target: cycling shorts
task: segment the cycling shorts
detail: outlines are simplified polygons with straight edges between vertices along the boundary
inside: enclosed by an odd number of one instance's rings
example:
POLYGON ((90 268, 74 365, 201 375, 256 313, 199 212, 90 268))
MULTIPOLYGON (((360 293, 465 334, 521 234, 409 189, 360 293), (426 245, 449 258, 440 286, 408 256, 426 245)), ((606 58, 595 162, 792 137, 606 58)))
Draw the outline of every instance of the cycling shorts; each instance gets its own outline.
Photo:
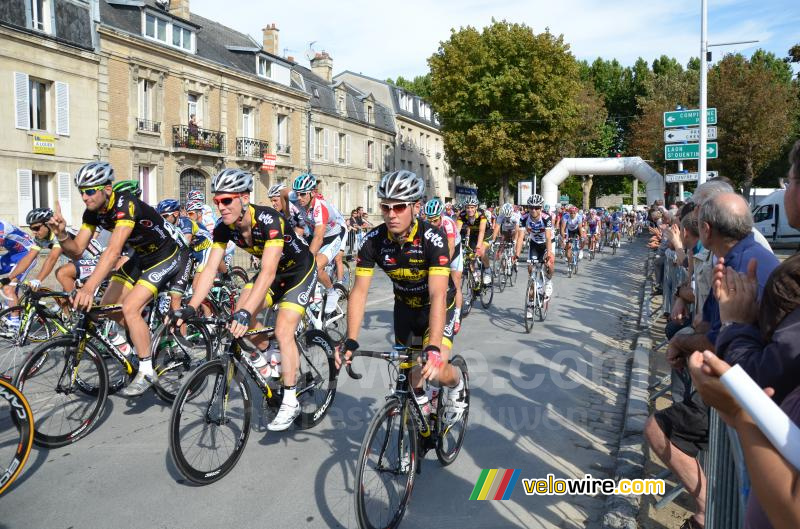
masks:
POLYGON ((619 225, 615 225, 613 226, 612 227, 612 233, 619 233, 620 231, 620 227, 619 225))
POLYGON ((501 232, 502 239, 500 239, 504 242, 515 242, 516 238, 516 232, 514 231, 508 231, 506 232, 501 232))
POLYGON ((577 228, 573 230, 569 229, 567 231, 567 239, 578 238, 580 234, 579 228, 577 228))
POLYGON ((340 250, 344 239, 344 231, 340 232, 340 233, 323 238, 323 242, 318 252, 318 255, 323 255, 328 258, 328 263, 332 262, 340 250))
POLYGON ((599 229, 599 225, 593 225, 595 226, 589 225, 589 235, 592 236, 596 235, 598 233, 599 229))
POLYGON ((454 249, 454 252, 451 261, 450 266, 451 272, 463 272, 463 262, 464 262, 462 245, 459 242, 454 249))
MULTIPOLYGON (((397 300, 394 306, 394 319, 395 341, 398 345, 415 346, 414 338, 422 338, 422 347, 429 343, 429 325, 430 305, 416 308, 412 308, 397 300)), ((452 350, 454 333, 455 317, 455 303, 454 299, 448 303, 442 341, 442 345, 452 350)))
POLYGON ((75 267, 75 277, 77 280, 84 281, 93 273, 99 261, 98 257, 93 259, 82 259, 74 260, 70 263, 75 267))
MULTIPOLYGON (((284 274, 277 274, 265 297, 265 303, 267 307, 277 304, 278 308, 292 310, 302 315, 312 300, 317 281, 317 269, 315 263, 311 261, 307 269, 284 274)), ((254 282, 245 284, 244 289, 253 289, 254 282)))
MULTIPOLYGON (((20 260, 27 255, 27 252, 19 252, 14 254, 7 253, 0 256, 0 275, 4 275, 9 274, 20 260)), ((31 262, 27 269, 18 274, 13 278, 9 279, 16 279, 18 283, 24 281, 29 273, 34 269, 38 261, 38 257, 31 262)))
POLYGON ((547 247, 546 243, 536 243, 531 240, 529 248, 529 255, 528 259, 532 261, 534 259, 544 264, 547 254, 547 247))
MULTIPOLYGON (((476 234, 475 238, 470 237, 468 241, 468 246, 472 249, 473 253, 476 249, 477 243, 477 236, 476 234)), ((487 248, 491 246, 491 239, 485 239, 483 242, 484 247, 487 248)))
POLYGON ((148 256, 142 257, 135 255, 121 266, 119 270, 111 275, 111 281, 122 283, 126 288, 131 288, 135 285, 141 285, 147 288, 155 296, 159 292, 167 289, 171 293, 183 295, 189 283, 191 268, 190 252, 188 248, 176 247, 170 255, 163 259, 153 259, 148 256))

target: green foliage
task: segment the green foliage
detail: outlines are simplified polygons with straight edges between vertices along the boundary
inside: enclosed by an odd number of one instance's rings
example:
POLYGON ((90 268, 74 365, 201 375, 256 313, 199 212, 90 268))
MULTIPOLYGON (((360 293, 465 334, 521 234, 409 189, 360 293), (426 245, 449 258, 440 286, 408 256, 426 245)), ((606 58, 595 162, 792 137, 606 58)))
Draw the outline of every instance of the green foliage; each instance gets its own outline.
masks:
POLYGON ((421 97, 429 101, 431 88, 431 77, 429 72, 421 76, 415 76, 413 80, 408 80, 401 76, 398 76, 394 81, 392 78, 388 78, 386 82, 404 89, 421 97))

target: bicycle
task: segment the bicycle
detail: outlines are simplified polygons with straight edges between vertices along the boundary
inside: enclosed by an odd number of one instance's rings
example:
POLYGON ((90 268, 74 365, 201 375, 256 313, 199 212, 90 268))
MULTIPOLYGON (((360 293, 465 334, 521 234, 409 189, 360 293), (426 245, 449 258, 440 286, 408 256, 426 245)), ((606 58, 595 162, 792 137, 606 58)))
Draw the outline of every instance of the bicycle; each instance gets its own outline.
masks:
POLYGON ((20 390, 4 378, 0 378, 0 407, 4 408, 0 410, 0 497, 5 492, 20 474, 26 463, 33 445, 34 427, 34 419, 29 403, 20 390))
POLYGON ((297 331, 301 333, 304 328, 311 328, 321 331, 325 330, 337 346, 343 342, 346 337, 347 323, 347 301, 348 293, 341 284, 335 283, 333 287, 339 292, 339 298, 334 312, 326 313, 324 309, 327 303, 328 292, 317 282, 313 300, 306 310, 297 331))
POLYGON ((634 239, 634 229, 633 224, 629 224, 626 228, 627 234, 627 239, 629 243, 632 243, 634 239))
MULTIPOLYGON (((264 420, 269 421, 276 415, 282 401, 282 387, 277 378, 263 376, 250 359, 250 353, 257 349, 246 343, 244 339, 257 335, 274 339, 274 327, 267 327, 250 331, 242 338, 234 340, 227 329, 228 319, 213 318, 211 322, 219 330, 222 337, 218 357, 197 367, 185 381, 178 392, 173 405, 169 426, 169 448, 173 462, 184 477, 195 484, 205 485, 218 481, 234 468, 242 454, 249 436, 252 411, 249 378, 263 395, 264 420)), ((335 396, 337 371, 334 364, 334 344, 324 332, 313 329, 296 338, 300 358, 297 382, 297 397, 301 411, 294 424, 296 428, 307 429, 317 425, 327 413, 335 396)), ((207 318, 192 318, 188 321, 198 324, 209 323, 207 318)))
POLYGON ((615 255, 620 244, 620 232, 617 231, 612 234, 611 246, 612 250, 612 255, 615 255))
MULTIPOLYGON (((480 299, 482 304, 483 308, 488 308, 491 304, 494 292, 494 278, 488 283, 483 283, 483 278, 484 270, 482 261, 476 258, 474 251, 467 244, 464 250, 465 254, 464 261, 464 271, 462 275, 462 292, 464 296, 464 302, 462 306, 462 316, 466 316, 470 311, 476 297, 480 299)), ((488 272, 493 275, 493 271, 489 267, 488 272)))
MULTIPOLYGON (((439 462, 445 467, 457 458, 463 444, 469 415, 469 375, 465 360, 459 355, 455 355, 449 360, 460 372, 464 382, 465 408, 461 414, 450 415, 446 413, 444 391, 438 393, 435 411, 427 418, 413 395, 411 384, 411 372, 416 363, 411 359, 416 353, 424 363, 426 355, 417 349, 397 345, 389 352, 355 350, 353 357, 379 358, 387 361, 391 379, 394 385, 380 410, 369 423, 360 451, 356 473, 355 505, 359 527, 365 529, 398 527, 403 517, 413 489, 415 475, 421 473, 422 461, 429 450, 435 450, 439 462), (370 513, 373 503, 377 504, 375 513, 370 513), (386 491, 386 498, 374 498, 386 491), (373 473, 377 474, 371 478, 366 474, 373 473), (391 505, 396 498, 398 505, 391 505)), ((346 370, 351 378, 360 379, 361 375, 354 372, 349 364, 346 370)))
POLYGON ((494 260, 493 273, 494 278, 499 279, 498 286, 500 292, 504 291, 506 284, 513 286, 517 273, 517 266, 513 259, 514 253, 513 245, 509 242, 503 241, 500 246, 500 258, 494 260))
POLYGON ((533 327, 534 319, 538 314, 539 321, 544 322, 549 308, 549 299, 545 299, 544 289, 546 284, 546 280, 543 263, 534 258, 526 261, 532 265, 532 270, 529 277, 525 294, 524 311, 524 321, 526 332, 530 333, 533 327))
POLYGON ((568 259, 567 266, 568 277, 571 278, 573 274, 578 274, 579 256, 579 252, 578 237, 572 237, 568 240, 568 244, 572 245, 571 257, 568 259))

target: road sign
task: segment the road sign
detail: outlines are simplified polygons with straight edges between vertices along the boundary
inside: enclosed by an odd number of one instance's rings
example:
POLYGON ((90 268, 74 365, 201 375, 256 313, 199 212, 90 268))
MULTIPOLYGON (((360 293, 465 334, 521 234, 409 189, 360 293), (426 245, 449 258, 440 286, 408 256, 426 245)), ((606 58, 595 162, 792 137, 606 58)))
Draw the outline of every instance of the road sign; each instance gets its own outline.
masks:
POLYGON ((276 154, 264 154, 264 159, 261 168, 262 171, 274 171, 276 164, 276 154))
MULTIPOLYGON (((692 110, 684 110, 664 112, 663 117, 663 123, 665 128, 688 126, 699 126, 700 122, 700 113, 698 109, 692 110)), ((707 108, 707 124, 712 125, 717 123, 717 108, 707 108)))
MULTIPOLYGON (((674 160, 680 160, 699 159, 699 144, 693 143, 691 144, 677 144, 665 145, 665 160, 669 161, 674 160)), ((718 146, 716 142, 707 142, 706 153, 708 159, 714 159, 718 157, 718 146)))
POLYGON ((565 195, 561 195, 560 198, 560 203, 565 204, 569 203, 569 196, 565 195))
MULTIPOLYGON (((674 183, 696 181, 698 180, 698 172, 686 172, 684 173, 678 173, 666 174, 665 179, 666 183, 674 183)), ((718 177, 718 171, 706 171, 706 179, 712 179, 718 177)))
MULTIPOLYGON (((670 129, 664 130, 664 141, 667 143, 694 142, 699 142, 700 136, 700 130, 698 126, 697 128, 679 129, 670 129)), ((717 127, 713 126, 711 127, 707 127, 707 140, 713 140, 717 139, 717 127)))

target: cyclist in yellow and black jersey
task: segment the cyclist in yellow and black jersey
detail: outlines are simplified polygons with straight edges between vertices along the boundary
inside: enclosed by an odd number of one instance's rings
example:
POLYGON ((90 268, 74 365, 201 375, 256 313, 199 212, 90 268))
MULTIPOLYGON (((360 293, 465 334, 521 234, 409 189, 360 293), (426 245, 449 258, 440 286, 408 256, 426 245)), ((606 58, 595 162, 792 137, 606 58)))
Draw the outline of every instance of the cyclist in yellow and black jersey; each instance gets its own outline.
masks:
MULTIPOLYGON (((409 340, 412 336, 422 337, 424 349, 428 355, 428 362, 420 372, 412 372, 412 384, 419 400, 425 394, 422 390, 423 379, 438 380, 445 388, 445 400, 448 412, 460 417, 466 407, 460 371, 447 363, 452 347, 455 307, 455 287, 450 277, 450 256, 445 232, 418 218, 425 186, 423 179, 409 171, 402 170, 384 174, 377 188, 384 223, 368 232, 358 254, 355 283, 348 298, 347 338, 342 347, 347 362, 359 346, 357 340, 364 317, 367 295, 375 266, 382 268, 392 280, 395 294, 394 315, 395 343, 412 346, 409 340)), ((338 368, 342 359, 337 351, 336 362, 338 368)))
MULTIPOLYGON (((262 310, 276 303, 279 308, 275 325, 275 336, 279 345, 284 388, 282 404, 275 418, 267 427, 274 432, 288 429, 301 410, 295 393, 299 355, 294 337, 299 323, 313 294, 317 279, 315 260, 305 242, 297 236, 284 217, 276 210, 270 207, 250 204, 250 194, 253 188, 252 174, 236 169, 225 169, 212 179, 213 200, 221 216, 213 231, 213 245, 206 267, 196 282, 196 289, 183 314, 193 314, 209 293, 229 240, 261 261, 261 269, 255 281, 245 286, 235 308, 229 328, 234 337, 242 337, 249 328, 260 326, 255 317, 262 310)), ((254 337, 252 341, 264 352, 267 348, 266 339, 254 337)))
POLYGON ((87 309, 92 307, 95 291, 116 264, 127 242, 135 251, 135 255, 114 273, 102 300, 103 304, 122 303, 122 317, 117 319, 127 327, 133 344, 140 361, 137 376, 119 394, 128 397, 139 396, 145 392, 156 378, 150 357, 150 331, 142 316, 142 310, 160 290, 167 288, 182 293, 188 281, 189 271, 189 250, 173 236, 170 225, 149 205, 128 193, 119 193, 113 190, 114 170, 108 162, 90 162, 81 167, 75 175, 75 183, 86 206, 80 231, 73 240, 66 231, 66 223, 58 206, 55 214, 47 223, 56 235, 64 253, 74 259, 79 259, 87 248, 96 229, 101 228, 113 232, 107 247, 100 257, 94 271, 74 296, 73 307, 87 309))
POLYGON ((488 220, 484 211, 478 208, 478 202, 477 198, 473 196, 468 199, 465 203, 465 208, 460 214, 458 218, 458 227, 459 231, 466 228, 467 232, 463 237, 476 256, 480 258, 484 266, 484 273, 483 280, 484 284, 491 284, 491 269, 489 261, 489 252, 487 251, 490 246, 490 242, 487 234, 489 230, 488 225, 488 220))

